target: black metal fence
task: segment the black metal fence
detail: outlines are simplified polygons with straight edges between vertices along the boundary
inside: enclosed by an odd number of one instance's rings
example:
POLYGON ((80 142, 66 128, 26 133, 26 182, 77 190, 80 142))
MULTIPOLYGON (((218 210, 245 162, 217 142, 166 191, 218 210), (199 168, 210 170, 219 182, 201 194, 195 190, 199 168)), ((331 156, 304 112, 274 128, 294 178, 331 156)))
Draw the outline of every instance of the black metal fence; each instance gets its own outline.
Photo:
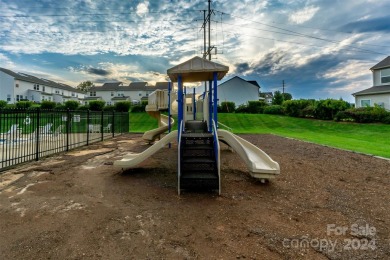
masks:
POLYGON ((125 112, 105 111, 88 111, 52 110, 30 109, 0 109, 0 171, 4 170, 9 167, 26 161, 37 160, 42 157, 59 152, 67 151, 71 149, 107 139, 123 133, 129 132, 129 113, 125 112))

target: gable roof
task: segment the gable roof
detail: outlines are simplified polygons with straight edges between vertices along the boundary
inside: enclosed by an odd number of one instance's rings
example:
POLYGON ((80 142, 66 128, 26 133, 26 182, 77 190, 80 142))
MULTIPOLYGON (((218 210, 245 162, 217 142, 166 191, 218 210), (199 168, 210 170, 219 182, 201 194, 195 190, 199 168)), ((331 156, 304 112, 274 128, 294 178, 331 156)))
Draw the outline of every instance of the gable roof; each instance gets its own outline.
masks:
POLYGON ((102 87, 105 88, 114 88, 119 86, 123 83, 121 82, 113 82, 109 83, 104 83, 102 87))
POLYGON ((258 81, 248 81, 238 76, 234 76, 234 77, 218 85, 218 87, 225 84, 226 83, 236 78, 237 78, 242 81, 246 82, 259 88, 260 88, 260 87, 257 82, 258 81), (256 82, 255 84, 253 83, 256 82))
POLYGON ((351 94, 354 96, 366 95, 373 94, 383 94, 390 93, 390 85, 382 85, 380 86, 374 86, 370 88, 358 92, 351 94))
POLYGON ((377 64, 371 68, 370 69, 370 70, 374 70, 384 68, 390 67, 390 56, 388 56, 388 57, 381 61, 377 64))
POLYGON ((178 76, 181 75, 183 82, 193 82, 213 80, 213 72, 217 72, 217 79, 220 80, 224 77, 229 70, 229 67, 201 58, 197 56, 191 59, 186 61, 167 70, 167 75, 171 78, 172 82, 178 82, 178 76))
POLYGON ((36 77, 25 73, 16 73, 10 70, 4 68, 0 68, 0 72, 1 71, 5 73, 14 78, 14 79, 37 84, 45 86, 48 86, 64 90, 66 90, 79 93, 85 93, 81 91, 68 85, 62 83, 58 83, 47 79, 39 78, 36 77))
POLYGON ((248 83, 252 83, 251 84, 256 86, 260 88, 260 86, 256 80, 250 80, 252 81, 247 81, 248 83))

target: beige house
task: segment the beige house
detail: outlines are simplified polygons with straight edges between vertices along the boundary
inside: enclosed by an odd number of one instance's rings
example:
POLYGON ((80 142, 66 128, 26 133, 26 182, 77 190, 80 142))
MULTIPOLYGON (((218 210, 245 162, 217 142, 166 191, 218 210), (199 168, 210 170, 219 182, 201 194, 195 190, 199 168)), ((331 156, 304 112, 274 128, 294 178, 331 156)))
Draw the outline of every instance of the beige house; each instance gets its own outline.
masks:
POLYGON ((356 108, 368 106, 374 106, 375 104, 380 106, 386 109, 386 110, 390 110, 390 56, 389 56, 374 66, 370 69, 373 75, 373 87, 351 94, 355 97, 355 104, 356 108))
POLYGON ((168 89, 168 82, 158 82, 154 85, 151 85, 146 82, 132 82, 128 85, 125 85, 121 82, 113 82, 111 83, 105 83, 101 86, 97 86, 90 88, 88 95, 85 99, 86 104, 94 100, 100 100, 105 101, 107 105, 113 105, 117 102, 122 101, 129 101, 133 103, 138 103, 147 98, 149 94, 158 89, 165 90, 163 89, 168 89))

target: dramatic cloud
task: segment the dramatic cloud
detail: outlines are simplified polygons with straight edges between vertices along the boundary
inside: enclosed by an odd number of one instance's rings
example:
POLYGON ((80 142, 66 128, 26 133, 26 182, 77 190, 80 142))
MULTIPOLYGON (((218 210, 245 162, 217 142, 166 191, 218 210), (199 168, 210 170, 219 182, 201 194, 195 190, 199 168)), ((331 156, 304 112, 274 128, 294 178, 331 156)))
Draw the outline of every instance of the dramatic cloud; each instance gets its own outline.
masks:
MULTIPOLYGON (((203 12, 199 11, 207 8, 207 1, 199 0, 141 1, 65 0, 57 2, 43 0, 25 1, 0 0, 0 66, 27 72, 41 72, 51 78, 55 77, 68 84, 75 85, 86 80, 97 82, 118 80, 126 83, 138 80, 152 82, 166 80, 166 70, 195 56, 203 56, 203 12)), ((212 60, 230 67, 225 80, 237 75, 260 83, 263 91, 275 91, 285 79, 287 89, 297 98, 306 97, 342 96, 346 99, 352 99, 351 93, 370 86, 368 69, 390 54, 390 38, 388 20, 389 1, 346 0, 342 1, 308 1, 253 0, 237 1, 220 0, 211 2, 215 15, 212 16, 211 38, 213 49, 212 60)))
POLYGON ((309 6, 307 7, 306 7, 293 13, 289 16, 289 20, 297 24, 301 24, 306 22, 313 18, 314 16, 320 8, 319 7, 309 6))
POLYGON ((93 74, 101 76, 107 76, 111 74, 109 71, 102 69, 92 68, 88 68, 86 71, 91 74, 93 74))

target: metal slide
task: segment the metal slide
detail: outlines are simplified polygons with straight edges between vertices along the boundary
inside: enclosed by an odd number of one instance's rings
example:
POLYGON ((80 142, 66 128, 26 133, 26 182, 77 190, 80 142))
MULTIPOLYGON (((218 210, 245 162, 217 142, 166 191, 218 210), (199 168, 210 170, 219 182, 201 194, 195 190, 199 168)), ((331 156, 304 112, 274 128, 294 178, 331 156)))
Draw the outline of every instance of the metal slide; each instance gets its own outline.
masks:
POLYGON ((220 129, 217 130, 219 139, 222 140, 231 146, 244 161, 246 163, 247 167, 250 172, 251 176, 258 179, 265 180, 273 178, 280 173, 280 168, 278 163, 273 160, 263 151, 251 143, 240 137, 230 132, 225 130, 220 129))
POLYGON ((120 160, 115 161, 113 165, 118 167, 125 168, 130 168, 134 167, 145 160, 150 157, 169 143, 174 140, 177 140, 178 132, 179 131, 175 130, 165 136, 159 141, 144 151, 145 152, 139 153, 129 154, 125 156, 120 160))

